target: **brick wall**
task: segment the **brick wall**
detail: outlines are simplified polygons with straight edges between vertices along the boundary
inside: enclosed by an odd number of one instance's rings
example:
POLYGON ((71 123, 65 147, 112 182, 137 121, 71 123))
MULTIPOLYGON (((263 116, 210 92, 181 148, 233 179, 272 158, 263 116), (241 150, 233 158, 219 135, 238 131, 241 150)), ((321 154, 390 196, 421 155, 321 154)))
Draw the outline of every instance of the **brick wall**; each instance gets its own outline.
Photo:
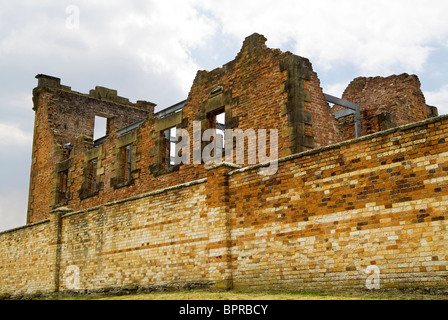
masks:
MULTIPOLYGON (((246 38, 240 51, 234 60, 215 70, 198 72, 184 106, 180 112, 163 118, 156 118, 153 113, 153 104, 141 101, 134 104, 118 96, 114 90, 98 87, 87 95, 71 91, 69 87, 61 86, 58 78, 38 75, 39 83, 34 92, 36 119, 31 176, 28 222, 35 222, 46 218, 49 211, 60 206, 66 206, 73 210, 82 210, 142 193, 206 177, 207 173, 203 166, 195 162, 195 146, 192 141, 190 153, 190 164, 166 168, 160 153, 163 143, 163 131, 171 127, 187 130, 193 141, 194 122, 200 123, 202 132, 210 126, 210 117, 218 112, 225 112, 226 129, 252 130, 256 134, 262 129, 267 130, 267 146, 271 141, 270 130, 278 130, 278 156, 284 156, 337 142, 340 138, 336 122, 328 108, 317 76, 308 60, 276 49, 266 48, 264 36, 255 34, 246 38), (96 148, 92 142, 94 117, 98 114, 111 118, 109 136, 96 148), (124 182, 119 179, 121 148, 132 143, 132 161, 131 178, 124 182), (89 162, 97 158, 95 188, 89 188, 87 179, 89 162), (130 133, 119 135, 119 129, 138 120, 144 120, 142 124, 130 133), (60 196, 61 174, 66 174, 67 192, 60 196), (74 147, 69 155, 63 146, 70 142, 74 147)), ((246 157, 241 165, 247 166, 262 162, 258 157, 253 163, 246 157)), ((245 149, 257 150, 258 146, 245 142, 245 149)), ((235 151, 233 163, 237 163, 235 151)))
POLYGON ((71 161, 65 168, 69 171, 68 178, 68 186, 67 199, 61 202, 64 206, 75 197, 77 192, 75 184, 76 173, 72 161, 76 157, 83 158, 86 151, 93 148, 94 123, 96 114, 109 118, 109 129, 111 133, 120 128, 125 127, 140 120, 144 120, 153 112, 154 104, 140 100, 135 104, 131 103, 126 99, 118 96, 115 90, 98 87, 87 95, 72 91, 69 87, 60 84, 60 79, 43 75, 37 75, 38 85, 33 91, 35 119, 29 199, 27 223, 33 223, 48 217, 48 212, 57 206, 56 200, 57 184, 57 165, 66 159, 71 161), (69 143, 74 148, 70 153, 63 147, 69 143))
POLYGON ((246 38, 236 59, 215 70, 198 72, 182 111, 162 117, 154 116, 152 103, 140 101, 134 104, 118 96, 115 90, 98 87, 87 95, 71 91, 57 78, 41 75, 34 96, 35 123, 31 174, 28 222, 42 222, 0 234, 0 295, 73 290, 92 290, 148 286, 196 286, 217 288, 296 289, 366 288, 367 267, 380 271, 381 288, 446 287, 446 209, 448 204, 447 151, 448 118, 444 116, 406 125, 435 116, 435 109, 426 105, 416 76, 403 75, 384 78, 359 78, 350 84, 343 97, 361 105, 362 126, 364 137, 348 141, 354 133, 353 116, 335 119, 332 114, 341 108, 328 108, 317 75, 307 59, 265 47, 265 37, 255 34, 246 38), (274 129, 278 130, 278 172, 273 175, 259 175, 260 166, 248 162, 209 164, 196 163, 196 143, 190 145, 190 164, 166 166, 164 131, 173 127, 186 130, 194 140, 194 124, 200 123, 200 132, 213 127, 212 117, 224 111, 226 128, 246 130, 274 129), (97 146, 92 143, 94 115, 110 116, 108 137, 97 146), (118 130, 138 121, 142 123, 127 132, 118 130), (70 152, 64 146, 67 142, 74 146, 70 152))
POLYGON ((448 117, 438 119, 372 135, 354 141, 307 152, 280 162, 278 174, 260 179, 256 167, 252 170, 242 169, 233 173, 229 181, 230 207, 232 230, 233 288, 280 289, 344 289, 365 288, 367 266, 379 267, 381 288, 447 287, 447 254, 448 156, 448 117))
POLYGON ((0 233, 0 296, 7 294, 21 295, 24 294, 35 294, 39 292, 50 292, 54 290, 55 286, 55 235, 49 221, 45 220, 34 225, 31 225, 7 232, 0 233))
POLYGON ((199 287, 249 289, 366 289, 367 266, 375 266, 379 269, 380 288, 422 288, 447 290, 447 264, 448 150, 448 116, 443 116, 281 159, 278 174, 271 176, 258 175, 259 165, 239 169, 225 163, 208 168, 206 178, 76 212, 51 214, 49 221, 1 234, 0 274, 2 278, 1 294, 11 294, 60 291, 72 289, 89 290, 147 287, 199 287), (79 275, 79 282, 74 281, 74 274, 79 275))
POLYGON ((212 256, 209 241, 211 236, 207 211, 205 205, 204 181, 192 186, 158 193, 133 200, 116 203, 64 216, 62 220, 62 236, 63 247, 61 259, 61 291, 66 290, 67 277, 72 275, 69 270, 74 267, 79 268, 80 288, 91 290, 106 288, 127 287, 137 285, 141 286, 168 283, 205 283, 215 278, 210 269, 212 256))
MULTIPOLYGON (((427 105, 423 94, 420 88, 421 85, 417 75, 401 74, 387 77, 358 77, 351 82, 344 92, 342 98, 360 105, 361 111, 361 122, 362 134, 365 135, 414 122, 425 120, 429 117, 437 116, 437 109, 427 105)), ((342 140, 347 140, 355 137, 353 128, 354 126, 353 114, 339 119, 339 124, 342 140)), ((332 108, 333 113, 341 110, 340 106, 336 106, 332 108)))

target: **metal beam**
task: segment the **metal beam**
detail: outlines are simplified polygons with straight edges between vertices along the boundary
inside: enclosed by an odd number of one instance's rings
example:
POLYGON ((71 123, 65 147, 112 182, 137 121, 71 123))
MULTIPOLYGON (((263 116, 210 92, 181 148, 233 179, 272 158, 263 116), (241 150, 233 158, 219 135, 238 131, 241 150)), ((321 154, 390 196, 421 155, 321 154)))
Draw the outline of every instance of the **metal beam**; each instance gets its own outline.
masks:
POLYGON ((158 118, 162 118, 172 113, 174 113, 180 110, 182 110, 185 104, 186 100, 184 100, 174 105, 160 111, 154 114, 154 116, 158 118))
POLYGON ((337 119, 350 115, 354 114, 355 112, 354 110, 346 109, 343 110, 338 112, 337 112, 333 114, 336 119, 337 119))
POLYGON ((117 130, 117 134, 120 135, 122 135, 129 132, 134 130, 138 128, 144 121, 145 120, 141 120, 139 121, 121 129, 117 130))
POLYGON ((324 93, 324 95, 325 97, 328 102, 343 106, 347 108, 355 111, 359 110, 359 105, 356 104, 346 100, 329 95, 324 93))
POLYGON ((224 131, 226 128, 225 129, 225 124, 220 123, 216 123, 216 129, 224 131))
MULTIPOLYGON (((346 100, 329 95, 324 93, 325 98, 327 102, 334 103, 334 104, 342 106, 354 111, 355 129, 355 134, 357 138, 361 136, 361 122, 360 107, 359 105, 346 100)), ((341 116, 341 114, 338 115, 341 116)))

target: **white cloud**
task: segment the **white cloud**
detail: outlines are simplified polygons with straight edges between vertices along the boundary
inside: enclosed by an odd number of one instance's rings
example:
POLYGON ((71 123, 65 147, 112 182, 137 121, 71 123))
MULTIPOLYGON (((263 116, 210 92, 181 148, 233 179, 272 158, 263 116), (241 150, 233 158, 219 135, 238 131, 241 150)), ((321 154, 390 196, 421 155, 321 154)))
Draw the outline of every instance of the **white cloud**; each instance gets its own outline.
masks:
POLYGON ((0 196, 0 232, 25 225, 26 223, 27 201, 28 197, 27 190, 4 190, 0 196))
MULTIPOLYGON (((213 35, 217 26, 215 22, 198 10, 194 5, 194 1, 184 0, 142 2, 104 1, 85 1, 78 1, 76 5, 79 9, 79 29, 66 28, 66 21, 69 15, 65 10, 68 5, 59 4, 52 7, 47 7, 36 2, 27 3, 28 9, 22 12, 21 24, 13 23, 7 30, 0 31, 0 57, 4 60, 27 60, 29 56, 43 64, 50 65, 47 69, 51 69, 51 62, 72 65, 78 61, 100 68, 110 63, 116 65, 117 56, 121 57, 120 66, 136 65, 147 74, 148 78, 162 78, 169 82, 173 91, 178 90, 188 92, 197 70, 201 68, 191 58, 190 50, 202 45, 213 35)), ((0 19, 9 21, 17 7, 9 6, 0 12, 0 19)))
POLYGON ((193 7, 190 1, 156 1, 142 12, 131 12, 124 14, 116 13, 110 25, 110 32, 117 36, 113 40, 119 46, 128 48, 130 54, 136 58, 143 69, 150 73, 155 73, 159 75, 174 74, 183 90, 188 91, 196 72, 200 67, 194 63, 189 53, 191 49, 204 44, 209 37, 215 32, 216 24, 193 7))
POLYGON ((196 48, 209 45, 213 36, 219 33, 232 36, 240 43, 243 38, 255 32, 263 33, 268 39, 268 46, 279 47, 289 44, 295 53, 309 58, 319 70, 331 69, 341 63, 352 63, 362 75, 388 75, 392 73, 421 73, 431 52, 436 45, 445 45, 448 34, 446 19, 448 12, 448 2, 444 0, 432 0, 430 4, 424 0, 366 1, 343 0, 339 1, 318 0, 314 1, 268 0, 247 1, 221 0, 219 4, 206 0, 138 1, 94 1, 80 0, 75 3, 80 9, 80 30, 71 30, 65 27, 67 15, 65 10, 69 3, 55 5, 51 2, 19 1, 26 10, 21 10, 17 22, 12 21, 10 17, 17 16, 17 6, 9 5, 0 10, 0 35, 0 58, 27 60, 30 55, 42 60, 59 61, 66 64, 65 70, 74 65, 88 65, 93 69, 98 64, 123 67, 127 65, 138 66, 149 79, 143 86, 152 87, 154 83, 168 83, 171 91, 188 92, 197 70, 201 68, 192 56, 192 51, 196 48))
POLYGON ((434 106, 438 108, 439 115, 441 115, 448 114, 448 84, 436 91, 425 91, 424 93, 426 100, 427 104, 434 106))
POLYGON ((342 97, 343 94, 348 84, 344 82, 345 83, 337 83, 328 85, 324 88, 324 92, 331 95, 338 97, 342 97))
POLYGON ((2 148, 13 147, 28 146, 32 140, 32 134, 24 131, 19 128, 17 124, 3 123, 0 122, 0 149, 6 150, 2 148))
POLYGON ((339 1, 330 1, 320 0, 312 1, 264 0, 252 1, 222 0, 219 5, 202 0, 202 5, 221 21, 223 32, 242 38, 256 31, 265 35, 276 46, 280 46, 289 41, 295 41, 295 53, 302 55, 329 69, 336 61, 348 61, 357 65, 361 72, 377 75, 390 73, 397 68, 411 73, 421 71, 430 52, 432 43, 444 41, 448 35, 448 26, 446 22, 448 3, 444 0, 435 1, 405 0, 386 1, 382 0, 368 2, 351 0, 339 1))

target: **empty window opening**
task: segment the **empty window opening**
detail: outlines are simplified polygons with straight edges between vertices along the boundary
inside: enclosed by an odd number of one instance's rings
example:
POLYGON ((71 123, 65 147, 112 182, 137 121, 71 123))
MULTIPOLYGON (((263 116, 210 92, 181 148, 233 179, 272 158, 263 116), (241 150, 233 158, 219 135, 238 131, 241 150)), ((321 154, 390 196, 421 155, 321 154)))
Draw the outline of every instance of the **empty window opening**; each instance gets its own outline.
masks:
POLYGON ((162 149, 163 151, 162 158, 164 164, 169 168, 174 166, 175 164, 175 158, 176 154, 175 153, 177 140, 176 135, 176 127, 172 127, 163 131, 163 144, 164 144, 162 149))
POLYGON ((224 155, 225 151, 225 113, 223 109, 222 109, 216 113, 210 115, 210 128, 215 129, 217 141, 216 148, 215 152, 218 154, 224 155))
POLYGON ((94 125, 94 135, 93 139, 94 141, 99 139, 109 134, 108 125, 109 127, 109 122, 108 118, 99 116, 95 116, 94 125))
POLYGON ((96 158, 89 161, 88 162, 86 170, 87 170, 86 175, 88 191, 88 193, 93 193, 96 191, 97 179, 97 173, 98 159, 96 158))
POLYGON ((121 172, 120 174, 122 182, 127 182, 131 180, 132 178, 132 144, 126 146, 121 148, 120 153, 121 151, 121 162, 120 160, 121 166, 121 172))

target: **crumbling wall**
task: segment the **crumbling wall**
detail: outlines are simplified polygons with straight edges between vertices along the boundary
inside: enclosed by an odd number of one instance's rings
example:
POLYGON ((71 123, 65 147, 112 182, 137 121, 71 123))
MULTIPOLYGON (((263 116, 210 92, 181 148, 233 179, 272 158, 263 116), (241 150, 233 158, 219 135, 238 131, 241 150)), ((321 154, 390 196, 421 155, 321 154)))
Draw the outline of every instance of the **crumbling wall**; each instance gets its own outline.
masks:
MULTIPOLYGON (((361 111, 361 121, 362 135, 365 135, 395 127, 423 120, 432 117, 437 116, 437 109, 426 104, 424 96, 420 88, 420 81, 416 75, 401 74, 387 77, 360 77, 353 80, 346 89, 342 97, 344 99, 360 105, 361 111)), ((342 140, 347 140, 355 137, 353 127, 353 114, 339 119, 338 118, 342 140)), ((332 108, 333 113, 342 110, 340 106, 336 106, 332 108)))
POLYGON ((280 159, 278 174, 264 177, 258 174, 259 165, 240 168, 225 163, 207 168, 206 178, 75 212, 59 209, 50 214, 50 220, 17 230, 0 234, 0 274, 2 278, 1 294, 8 295, 43 292, 122 290, 181 288, 323 290, 367 290, 369 283, 382 289, 403 288, 447 291, 448 281, 447 230, 448 186, 448 117, 444 116, 280 159))
POLYGON ((238 129, 245 133, 252 131, 257 138, 245 140, 245 159, 239 163, 234 149, 232 163, 247 166, 266 161, 259 157, 261 130, 267 130, 265 155, 273 157, 274 152, 270 152, 271 133, 278 137, 277 156, 285 156, 333 143, 340 140, 336 122, 329 111, 318 79, 307 59, 265 47, 266 38, 258 33, 246 38, 240 51, 234 60, 215 70, 198 72, 184 106, 179 112, 160 117, 153 116, 153 104, 141 101, 133 104, 117 95, 116 91, 98 87, 87 95, 71 91, 69 87, 61 86, 58 78, 40 75, 38 87, 34 91, 36 126, 28 222, 34 222, 45 218, 48 211, 59 206, 66 206, 74 210, 84 209, 137 194, 206 177, 201 151, 208 142, 201 141, 202 132, 212 127, 211 118, 220 112, 225 112, 225 129, 238 129), (190 138, 190 154, 189 163, 168 167, 163 154, 165 141, 164 131, 173 127, 187 130, 190 138), (95 114, 109 118, 109 136, 97 146, 92 145, 93 123, 95 114), (122 167, 122 148, 132 144, 130 177, 123 182, 118 174, 122 167), (126 133, 120 133, 120 129, 139 120, 144 120, 140 125, 126 133), (58 187, 61 174, 65 174, 66 191, 58 187), (89 187, 88 174, 96 176, 95 187, 89 187), (255 151, 255 160, 249 159, 247 150, 255 151), (69 152, 63 146, 69 142, 74 149, 69 152), (95 168, 89 169, 89 162, 96 158, 95 168), (194 133, 195 123, 200 125, 199 134, 194 133))
POLYGON ((68 170, 68 190, 66 199, 59 204, 65 205, 76 196, 73 187, 76 174, 73 159, 77 156, 83 157, 86 152, 93 148, 94 123, 96 115, 108 118, 110 133, 141 120, 145 120, 153 111, 155 105, 149 102, 139 101, 135 104, 130 103, 127 99, 117 96, 117 92, 106 88, 98 87, 87 95, 72 91, 69 87, 60 84, 60 79, 44 75, 37 75, 38 85, 33 91, 33 97, 35 116, 29 201, 27 222, 32 223, 47 218, 48 212, 58 205, 55 194, 57 190, 58 170, 68 170))

